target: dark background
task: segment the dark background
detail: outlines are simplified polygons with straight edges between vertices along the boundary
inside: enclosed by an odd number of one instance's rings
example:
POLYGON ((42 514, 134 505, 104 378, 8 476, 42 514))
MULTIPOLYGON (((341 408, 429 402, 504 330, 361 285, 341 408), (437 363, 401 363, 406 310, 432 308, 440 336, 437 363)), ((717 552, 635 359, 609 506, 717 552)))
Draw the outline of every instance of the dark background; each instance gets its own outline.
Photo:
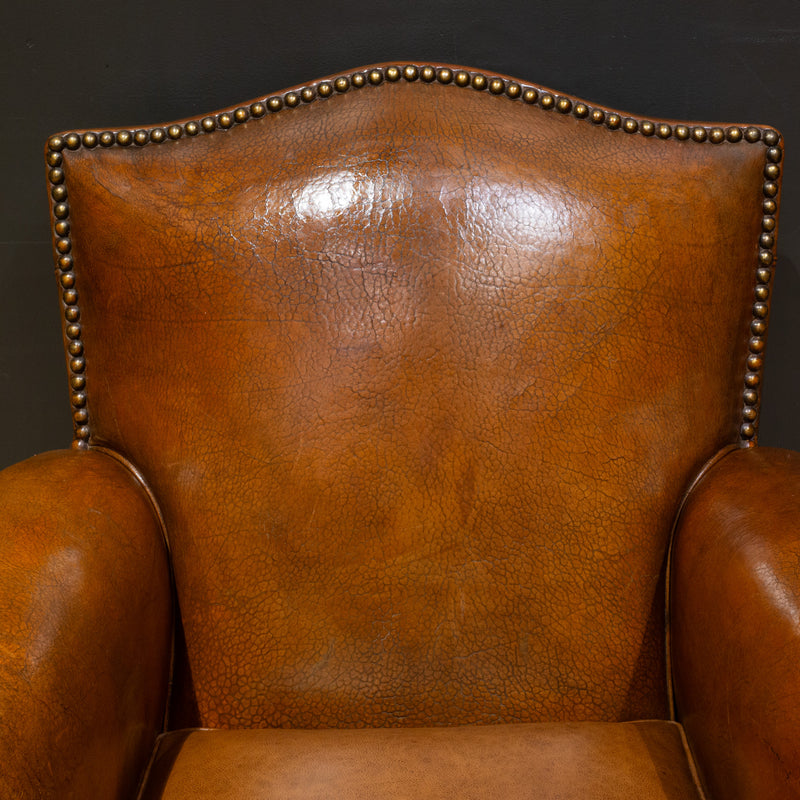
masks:
POLYGON ((71 428, 56 286, 53 276, 43 146, 48 135, 61 130, 143 125, 200 115, 315 78, 379 61, 427 60, 449 62, 507 74, 635 114, 687 120, 771 124, 783 132, 787 144, 775 290, 764 385, 760 443, 800 449, 800 112, 800 1, 704 0, 624 2, 620 0, 529 0, 525 2, 383 2, 211 2, 61 3, 6 1, 0 23, 2 206, 0 217, 0 419, 0 468, 39 451, 70 444, 71 428))

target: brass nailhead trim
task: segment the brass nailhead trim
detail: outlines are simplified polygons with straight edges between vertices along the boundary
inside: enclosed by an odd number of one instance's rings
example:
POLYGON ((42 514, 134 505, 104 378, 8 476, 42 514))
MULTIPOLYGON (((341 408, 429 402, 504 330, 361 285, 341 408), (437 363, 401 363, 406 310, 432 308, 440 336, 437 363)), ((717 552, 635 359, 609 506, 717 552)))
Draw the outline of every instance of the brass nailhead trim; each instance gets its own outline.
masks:
POLYGON ((462 69, 410 64, 370 68, 364 71, 348 73, 294 90, 266 97, 253 103, 187 122, 136 130, 72 132, 51 137, 46 155, 51 187, 54 241, 57 253, 69 363, 76 447, 87 447, 90 435, 85 359, 70 236, 68 195, 62 152, 80 148, 146 146, 227 130, 260 118, 368 86, 377 87, 387 83, 423 81, 488 93, 595 124, 610 130, 660 139, 719 145, 726 143, 762 143, 765 147, 765 159, 762 208, 763 216, 755 274, 754 297, 744 384, 740 440, 744 447, 754 443, 757 431, 761 374, 775 252, 776 211, 783 152, 779 134, 772 129, 755 127, 690 126, 684 123, 671 124, 620 116, 615 112, 564 96, 555 96, 547 90, 500 77, 462 69))
POLYGON ((778 147, 779 137, 776 131, 770 129, 762 130, 752 126, 743 131, 737 128, 729 128, 726 134, 728 141, 763 142, 766 146, 762 206, 763 214, 755 278, 753 316, 750 325, 751 337, 748 343, 748 354, 744 379, 742 422, 740 428, 740 439, 744 445, 754 443, 757 435, 761 376, 763 365, 764 335, 767 329, 772 276, 775 257, 775 237, 777 204, 774 199, 779 191, 777 181, 780 177, 779 163, 782 158, 782 148, 778 147))

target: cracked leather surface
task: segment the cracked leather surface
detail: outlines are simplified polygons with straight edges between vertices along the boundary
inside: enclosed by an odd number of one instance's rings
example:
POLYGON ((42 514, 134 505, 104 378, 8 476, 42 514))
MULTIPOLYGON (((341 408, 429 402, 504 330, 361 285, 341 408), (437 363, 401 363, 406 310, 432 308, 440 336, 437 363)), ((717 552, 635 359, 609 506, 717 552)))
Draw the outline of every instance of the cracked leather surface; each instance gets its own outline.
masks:
POLYGON ((114 447, 142 469, 162 506, 171 542, 186 650, 179 662, 174 723, 207 726, 376 726, 639 718, 665 715, 663 572, 674 508, 691 476, 717 449, 736 440, 760 215, 763 155, 759 146, 650 140, 453 86, 400 84, 351 92, 207 136, 141 148, 65 152, 76 273, 81 301, 93 443, 114 447))

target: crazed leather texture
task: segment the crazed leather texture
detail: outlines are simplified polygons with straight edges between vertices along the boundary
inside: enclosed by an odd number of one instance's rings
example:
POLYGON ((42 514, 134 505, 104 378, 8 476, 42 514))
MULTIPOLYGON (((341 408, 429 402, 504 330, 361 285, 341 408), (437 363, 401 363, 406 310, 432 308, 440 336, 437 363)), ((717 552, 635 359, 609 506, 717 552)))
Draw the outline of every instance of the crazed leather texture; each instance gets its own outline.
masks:
POLYGON ((665 551, 675 508, 688 481, 708 457, 737 438, 763 194, 763 148, 743 142, 714 144, 633 136, 487 93, 436 84, 399 82, 352 91, 213 133, 152 146, 63 151, 92 426, 90 443, 117 449, 141 469, 160 502, 169 532, 186 648, 177 668, 175 724, 211 726, 381 726, 656 717, 665 715, 663 576, 665 551))
POLYGON ((249 800, 257 796, 280 800, 346 800, 369 797, 391 800, 412 797, 467 800, 502 798, 509 800, 560 800, 565 797, 598 800, 700 800, 684 749, 680 726, 672 722, 652 721, 627 724, 575 723, 398 730, 311 731, 179 731, 163 736, 141 800, 249 800))

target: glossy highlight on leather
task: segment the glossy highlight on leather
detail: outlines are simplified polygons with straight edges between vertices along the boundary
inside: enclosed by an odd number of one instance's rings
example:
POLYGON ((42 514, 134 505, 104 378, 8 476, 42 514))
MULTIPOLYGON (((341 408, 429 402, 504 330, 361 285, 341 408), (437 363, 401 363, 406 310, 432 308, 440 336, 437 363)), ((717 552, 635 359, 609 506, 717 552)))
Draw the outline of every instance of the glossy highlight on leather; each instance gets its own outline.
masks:
POLYGON ((741 362, 728 357, 746 335, 752 297, 752 244, 758 237, 765 147, 741 142, 720 147, 611 130, 605 126, 511 98, 432 80, 388 82, 368 69, 364 88, 305 105, 300 91, 284 94, 285 110, 237 125, 222 113, 202 127, 230 129, 138 148, 127 144, 62 151, 69 176, 72 268, 80 296, 91 442, 119 450, 148 476, 175 544, 174 567, 199 724, 330 726, 636 718, 664 714, 661 585, 671 509, 693 471, 718 448, 737 439, 741 362), (251 569, 240 571, 243 547, 251 569), (92 387, 92 368, 104 379, 92 387))

